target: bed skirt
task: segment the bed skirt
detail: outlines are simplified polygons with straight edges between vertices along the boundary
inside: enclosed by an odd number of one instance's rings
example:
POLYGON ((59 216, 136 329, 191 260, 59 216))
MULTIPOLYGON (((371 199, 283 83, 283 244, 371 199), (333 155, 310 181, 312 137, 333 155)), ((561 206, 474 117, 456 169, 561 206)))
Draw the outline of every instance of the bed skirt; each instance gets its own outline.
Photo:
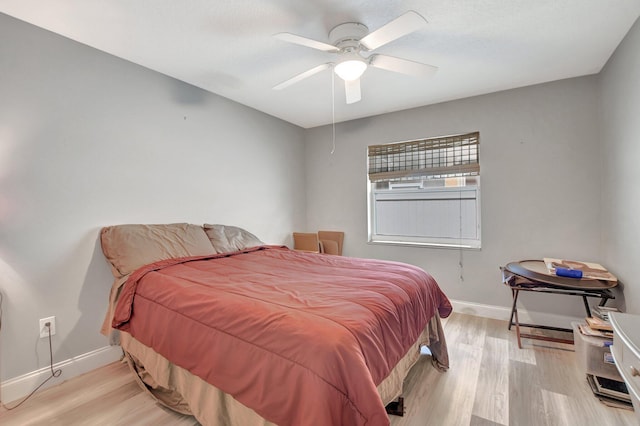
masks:
MULTIPOLYGON (((127 332, 121 332, 120 341, 128 363, 139 385, 161 404, 179 413, 193 415, 202 425, 276 426, 230 396, 186 370, 172 363, 152 349, 139 342, 127 332)), ((436 314, 427 325, 415 343, 389 374, 376 388, 385 406, 402 394, 403 381, 411 368, 417 361, 420 355, 420 347, 426 345, 431 350, 435 367, 445 371, 448 367, 448 355, 445 341, 439 316, 436 314)))

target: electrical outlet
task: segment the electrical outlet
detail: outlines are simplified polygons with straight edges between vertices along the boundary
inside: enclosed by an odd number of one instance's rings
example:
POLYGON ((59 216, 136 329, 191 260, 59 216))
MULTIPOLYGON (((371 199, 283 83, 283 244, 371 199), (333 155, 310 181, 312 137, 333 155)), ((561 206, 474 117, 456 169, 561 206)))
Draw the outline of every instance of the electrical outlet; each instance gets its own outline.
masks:
POLYGON ((49 329, 45 323, 50 323, 50 333, 52 336, 56 334, 55 315, 51 317, 43 318, 39 320, 39 332, 40 338, 49 338, 49 329))

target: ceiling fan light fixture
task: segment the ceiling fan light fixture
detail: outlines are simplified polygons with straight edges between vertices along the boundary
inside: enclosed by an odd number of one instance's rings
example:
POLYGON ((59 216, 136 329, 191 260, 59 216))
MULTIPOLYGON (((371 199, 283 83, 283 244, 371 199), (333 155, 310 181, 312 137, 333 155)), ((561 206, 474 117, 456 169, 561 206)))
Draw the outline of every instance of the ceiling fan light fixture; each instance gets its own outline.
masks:
POLYGON ((339 62, 334 68, 335 73, 342 79, 346 81, 351 81, 359 79, 367 68, 366 62, 362 59, 351 58, 343 61, 339 62))
POLYGON ((409 11, 371 32, 363 24, 355 22, 348 22, 337 25, 329 33, 329 44, 290 33, 280 33, 275 36, 284 41, 312 48, 318 50, 337 54, 337 61, 325 63, 298 74, 273 87, 274 90, 279 90, 298 82, 328 68, 333 68, 335 73, 344 81, 346 103, 351 104, 361 100, 361 77, 369 66, 376 68, 419 77, 429 76, 436 72, 437 67, 405 59, 370 52, 382 46, 407 35, 422 28, 428 22, 415 11, 409 11))

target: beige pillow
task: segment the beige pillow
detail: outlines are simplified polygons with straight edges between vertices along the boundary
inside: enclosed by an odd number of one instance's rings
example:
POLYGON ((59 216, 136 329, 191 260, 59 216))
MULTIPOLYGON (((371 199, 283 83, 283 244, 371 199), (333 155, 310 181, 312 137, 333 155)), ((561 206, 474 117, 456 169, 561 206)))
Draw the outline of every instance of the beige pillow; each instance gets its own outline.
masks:
POLYGON ((112 226, 103 228, 101 232, 101 242, 103 253, 112 266, 113 275, 117 278, 127 275, 144 265, 165 259, 192 256, 207 255, 216 253, 202 227, 196 225, 184 223, 171 224, 145 225, 132 224, 112 226))
POLYGON ((210 241, 217 253, 224 253, 237 251, 256 246, 265 245, 256 236, 241 228, 233 226, 219 225, 204 224, 203 227, 210 241))

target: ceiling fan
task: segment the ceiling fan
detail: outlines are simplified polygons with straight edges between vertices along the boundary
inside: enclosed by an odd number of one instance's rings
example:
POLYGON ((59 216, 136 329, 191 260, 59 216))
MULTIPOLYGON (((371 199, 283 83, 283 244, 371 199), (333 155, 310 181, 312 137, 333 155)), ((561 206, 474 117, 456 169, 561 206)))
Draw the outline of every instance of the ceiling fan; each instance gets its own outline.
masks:
POLYGON ((330 44, 286 32, 275 34, 274 37, 284 41, 332 53, 337 53, 338 57, 336 62, 328 62, 317 66, 292 77, 273 87, 274 91, 283 89, 311 76, 332 67, 337 75, 345 81, 346 104, 351 104, 361 100, 360 78, 368 66, 420 77, 431 76, 437 71, 438 67, 382 54, 363 55, 386 44, 422 28, 427 22, 421 15, 414 11, 409 11, 370 33, 368 29, 364 24, 351 22, 338 25, 329 32, 330 44))

